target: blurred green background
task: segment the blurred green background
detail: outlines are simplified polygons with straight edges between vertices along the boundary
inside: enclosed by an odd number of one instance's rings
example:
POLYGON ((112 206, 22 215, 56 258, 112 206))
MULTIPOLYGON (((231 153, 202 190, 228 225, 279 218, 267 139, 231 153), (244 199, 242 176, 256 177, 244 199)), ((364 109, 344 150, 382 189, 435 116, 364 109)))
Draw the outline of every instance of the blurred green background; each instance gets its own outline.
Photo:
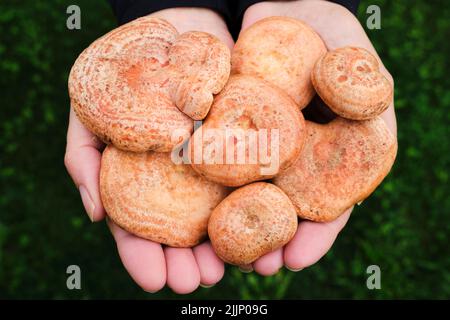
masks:
MULTIPOLYGON (((113 241, 104 223, 91 224, 84 212, 78 194, 64 168, 63 161, 69 106, 67 91, 68 72, 77 55, 92 41, 115 26, 116 22, 106 1, 22 1, 0 0, 0 285, 0 298, 177 298, 168 288, 157 294, 147 294, 135 285, 122 266, 113 241), (66 30, 66 7, 71 4, 79 4, 82 12, 82 30, 66 30), (82 290, 66 290, 66 267, 73 263, 82 268, 82 290)), ((371 1, 362 1, 358 15, 363 24, 367 17, 365 10, 370 3, 380 5, 382 12, 382 30, 366 30, 396 82, 396 108, 398 120, 399 154, 392 173, 368 200, 355 210, 348 224, 329 253, 316 265, 295 274, 284 270, 275 276, 265 278, 252 274, 244 274, 229 266, 223 280, 211 289, 200 288, 189 298, 450 298, 449 216, 450 122, 450 8, 446 1, 371 1), (380 265, 382 272, 382 290, 366 289, 366 267, 372 264, 380 265)))

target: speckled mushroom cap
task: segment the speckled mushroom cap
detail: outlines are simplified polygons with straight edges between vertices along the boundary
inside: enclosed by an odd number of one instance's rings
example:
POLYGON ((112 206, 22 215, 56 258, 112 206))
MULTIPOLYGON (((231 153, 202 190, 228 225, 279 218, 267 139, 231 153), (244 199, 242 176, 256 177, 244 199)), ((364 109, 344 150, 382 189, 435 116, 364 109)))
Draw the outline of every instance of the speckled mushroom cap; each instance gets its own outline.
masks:
POLYGON ((201 32, 187 32, 180 35, 174 44, 170 49, 169 54, 170 64, 177 70, 179 75, 177 79, 176 88, 172 95, 178 108, 194 120, 201 120, 205 118, 212 104, 214 95, 221 91, 227 81, 230 74, 230 51, 228 47, 217 38, 207 33, 201 32))
POLYGON ((307 136, 304 148, 298 159, 293 166, 275 178, 274 183, 286 193, 296 207, 299 217, 307 219, 322 222, 334 220, 347 209, 360 202, 371 194, 389 172, 395 160, 397 149, 397 141, 380 116, 372 119, 363 121, 355 121, 338 118, 325 125, 317 124, 306 120, 307 136))
POLYGON ((240 75, 231 76, 225 87, 215 99, 208 116, 200 129, 195 132, 189 142, 189 151, 193 168, 200 174, 210 180, 229 186, 240 186, 254 181, 268 179, 291 165, 300 153, 304 139, 304 118, 293 100, 284 92, 264 80, 252 76, 240 75), (238 162, 238 154, 241 147, 245 149, 245 161, 238 162), (226 145, 233 145, 235 153, 225 151, 226 145), (217 150, 224 150, 220 156, 217 150), (249 138, 252 133, 256 138, 249 138))
POLYGON ((218 93, 228 79, 230 68, 230 53, 226 45, 213 36, 202 32, 189 32, 179 35, 176 29, 165 20, 151 17, 143 17, 115 29, 98 39, 82 52, 72 68, 69 78, 69 92, 72 106, 79 119, 87 128, 106 142, 112 142, 116 147, 126 150, 140 152, 151 150, 165 152, 169 151, 182 140, 189 137, 193 129, 193 119, 200 119, 206 116, 213 99, 213 94, 218 93), (172 139, 171 135, 174 129, 185 132, 180 139, 172 139))
POLYGON ((289 94, 301 109, 307 105, 315 94, 310 77, 311 72, 315 63, 327 50, 325 45, 319 35, 308 25, 297 19, 285 17, 270 17, 258 21, 240 34, 232 53, 232 73, 237 73, 255 75, 276 85, 289 94))
POLYGON ((345 118, 357 120, 363 120, 372 118, 378 115, 387 109, 393 98, 393 86, 388 80, 379 70, 379 64, 376 58, 369 52, 363 48, 351 47, 344 47, 329 52, 317 61, 311 75, 312 82, 318 94, 327 105, 337 114, 345 118))
POLYGON ((243 265, 250 264, 258 258, 283 246, 291 240, 297 229, 297 217, 295 209, 288 197, 277 187, 272 184, 261 182, 257 182, 240 188, 234 191, 215 208, 208 223, 208 233, 213 247, 218 256, 226 262, 237 265, 243 265))
POLYGON ((110 145, 105 150, 102 157, 100 177, 100 189, 102 201, 108 215, 114 222, 126 230, 140 237, 175 247, 191 247, 199 243, 207 235, 207 221, 212 211, 217 205, 228 193, 228 189, 205 179, 196 174, 189 165, 181 164, 177 165, 172 162, 169 153, 150 152, 138 153, 123 151, 110 145))

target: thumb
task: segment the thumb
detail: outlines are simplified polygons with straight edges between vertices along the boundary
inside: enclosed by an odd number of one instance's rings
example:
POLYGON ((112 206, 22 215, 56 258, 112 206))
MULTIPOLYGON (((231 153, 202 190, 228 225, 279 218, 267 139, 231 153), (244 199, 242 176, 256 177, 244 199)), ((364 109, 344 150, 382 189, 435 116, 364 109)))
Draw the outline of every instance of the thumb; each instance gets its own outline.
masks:
POLYGON ((71 107, 70 113, 69 126, 67 136, 67 143, 64 161, 66 167, 80 193, 81 198, 86 211, 91 221, 97 221, 102 219, 106 215, 101 201, 99 189, 99 178, 101 159, 101 151, 103 144, 93 134, 86 129, 76 116, 71 107))

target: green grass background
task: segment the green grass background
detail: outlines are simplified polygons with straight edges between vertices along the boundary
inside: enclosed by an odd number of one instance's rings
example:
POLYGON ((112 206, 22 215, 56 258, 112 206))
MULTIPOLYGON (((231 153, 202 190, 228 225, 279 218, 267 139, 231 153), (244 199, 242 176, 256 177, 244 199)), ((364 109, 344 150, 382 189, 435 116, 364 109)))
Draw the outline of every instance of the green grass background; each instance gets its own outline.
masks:
MULTIPOLYGON (((115 26, 115 20, 106 1, 23 1, 1 0, 0 8, 0 298, 177 298, 168 288, 157 294, 147 294, 134 284, 122 266, 113 241, 104 223, 91 224, 84 212, 79 196, 63 166, 63 160, 69 105, 67 90, 68 72, 77 55, 92 41, 115 26), (73 3, 79 4, 82 12, 82 29, 77 31, 66 30, 66 7, 73 3), (66 266, 78 264, 82 270, 82 290, 66 290, 66 266)), ((208 298, 450 298, 449 215, 450 211, 449 182, 450 156, 449 140, 450 110, 450 8, 447 1, 392 1, 372 0, 362 1, 359 14, 360 21, 366 21, 365 10, 369 4, 378 4, 382 11, 382 30, 367 31, 385 64, 396 80, 395 98, 398 121, 399 154, 392 173, 368 200, 355 210, 348 224, 329 253, 316 265, 295 274, 284 270, 275 276, 264 278, 254 274, 242 274, 236 268, 228 267, 224 279, 215 287, 208 289, 200 288, 188 297, 208 298), (366 287, 366 266, 378 264, 382 271, 382 289, 369 291, 366 287)))

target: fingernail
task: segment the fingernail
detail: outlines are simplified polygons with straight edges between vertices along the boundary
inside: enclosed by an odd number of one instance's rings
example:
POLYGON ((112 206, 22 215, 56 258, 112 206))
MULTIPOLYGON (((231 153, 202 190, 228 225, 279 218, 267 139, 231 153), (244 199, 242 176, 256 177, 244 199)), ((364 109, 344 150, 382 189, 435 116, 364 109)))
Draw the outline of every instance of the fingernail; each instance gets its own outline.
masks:
POLYGON ((253 269, 252 267, 242 267, 240 266, 238 267, 241 272, 246 273, 250 273, 254 270, 253 269))
POLYGON ((290 267, 286 265, 285 267, 289 270, 294 272, 298 272, 304 269, 305 268, 301 268, 295 269, 290 267))
POLYGON ((89 217, 92 223, 94 220, 95 205, 89 193, 86 188, 82 185, 79 188, 79 190, 83 204, 89 217))
POLYGON ((215 286, 215 284, 207 285, 201 284, 200 282, 200 286, 203 288, 210 288, 214 286, 215 286))

